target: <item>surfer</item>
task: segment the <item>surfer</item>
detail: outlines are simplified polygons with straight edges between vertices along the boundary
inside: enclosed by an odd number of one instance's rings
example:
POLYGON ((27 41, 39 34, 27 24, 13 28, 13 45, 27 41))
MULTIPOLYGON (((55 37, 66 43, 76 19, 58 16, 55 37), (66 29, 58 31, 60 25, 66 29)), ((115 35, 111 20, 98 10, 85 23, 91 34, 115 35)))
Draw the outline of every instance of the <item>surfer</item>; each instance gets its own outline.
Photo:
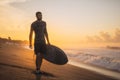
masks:
POLYGON ((50 44, 47 31, 46 26, 46 22, 42 20, 42 13, 40 12, 36 12, 36 16, 37 20, 32 23, 31 26, 29 36, 29 46, 32 50, 32 41, 33 31, 35 33, 34 44, 34 52, 36 56, 36 71, 34 71, 38 74, 42 74, 41 73, 40 69, 41 67, 43 56, 43 54, 47 53, 46 52, 46 41, 47 39, 48 44, 50 45, 50 44), (44 39, 46 38, 46 40, 44 39))

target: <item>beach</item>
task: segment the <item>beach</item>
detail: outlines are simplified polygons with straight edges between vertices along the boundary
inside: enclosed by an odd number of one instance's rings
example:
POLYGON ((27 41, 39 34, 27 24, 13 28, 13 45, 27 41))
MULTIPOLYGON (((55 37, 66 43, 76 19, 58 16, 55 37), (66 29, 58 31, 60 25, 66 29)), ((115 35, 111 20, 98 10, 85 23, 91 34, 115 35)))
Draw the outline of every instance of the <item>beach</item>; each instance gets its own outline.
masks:
POLYGON ((43 60, 43 63, 41 69, 43 72, 43 74, 41 75, 37 75, 33 74, 33 72, 35 69, 35 56, 33 51, 31 50, 26 49, 21 46, 8 44, 1 44, 0 47, 0 80, 117 80, 117 79, 97 73, 96 72, 85 69, 68 64, 62 65, 56 65, 49 62, 45 60, 43 60))

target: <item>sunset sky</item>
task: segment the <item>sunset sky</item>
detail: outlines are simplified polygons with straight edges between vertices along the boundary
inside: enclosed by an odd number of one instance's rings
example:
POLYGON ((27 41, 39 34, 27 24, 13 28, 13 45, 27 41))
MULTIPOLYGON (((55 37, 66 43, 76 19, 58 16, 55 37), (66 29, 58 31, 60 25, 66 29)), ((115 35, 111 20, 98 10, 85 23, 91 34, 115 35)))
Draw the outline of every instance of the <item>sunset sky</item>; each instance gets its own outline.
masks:
POLYGON ((36 11, 41 11, 43 15, 43 20, 46 21, 47 25, 47 29, 49 34, 50 41, 51 43, 59 46, 70 47, 75 47, 94 46, 99 46, 112 45, 116 46, 120 45, 120 0, 0 0, 0 37, 8 38, 6 37, 10 36, 12 39, 23 40, 28 40, 30 26, 32 22, 36 20, 36 19, 35 15, 36 11))

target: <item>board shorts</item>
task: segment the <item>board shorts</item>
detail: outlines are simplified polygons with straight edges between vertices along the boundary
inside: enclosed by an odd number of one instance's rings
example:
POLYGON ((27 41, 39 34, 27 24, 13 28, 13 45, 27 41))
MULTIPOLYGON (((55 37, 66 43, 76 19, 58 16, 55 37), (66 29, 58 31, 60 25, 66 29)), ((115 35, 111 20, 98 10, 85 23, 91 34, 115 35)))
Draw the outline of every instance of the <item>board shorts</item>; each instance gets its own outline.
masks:
POLYGON ((46 43, 44 42, 42 43, 34 43, 34 52, 37 56, 38 53, 45 54, 46 52, 46 43))

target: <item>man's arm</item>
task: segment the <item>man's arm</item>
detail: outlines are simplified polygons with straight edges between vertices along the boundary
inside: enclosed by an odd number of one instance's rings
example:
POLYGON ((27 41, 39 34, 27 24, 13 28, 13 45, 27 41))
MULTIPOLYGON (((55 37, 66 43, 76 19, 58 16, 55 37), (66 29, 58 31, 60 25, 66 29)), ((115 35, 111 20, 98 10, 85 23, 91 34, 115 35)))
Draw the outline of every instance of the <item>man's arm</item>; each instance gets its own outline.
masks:
POLYGON ((48 37, 48 33, 46 31, 45 35, 48 43, 50 46, 49 38, 48 37))
POLYGON ((46 24, 45 22, 45 33, 44 31, 45 35, 45 36, 49 45, 50 45, 50 44, 47 31, 46 24))
POLYGON ((29 36, 29 48, 33 49, 32 48, 32 40, 33 32, 33 28, 31 26, 29 36))

